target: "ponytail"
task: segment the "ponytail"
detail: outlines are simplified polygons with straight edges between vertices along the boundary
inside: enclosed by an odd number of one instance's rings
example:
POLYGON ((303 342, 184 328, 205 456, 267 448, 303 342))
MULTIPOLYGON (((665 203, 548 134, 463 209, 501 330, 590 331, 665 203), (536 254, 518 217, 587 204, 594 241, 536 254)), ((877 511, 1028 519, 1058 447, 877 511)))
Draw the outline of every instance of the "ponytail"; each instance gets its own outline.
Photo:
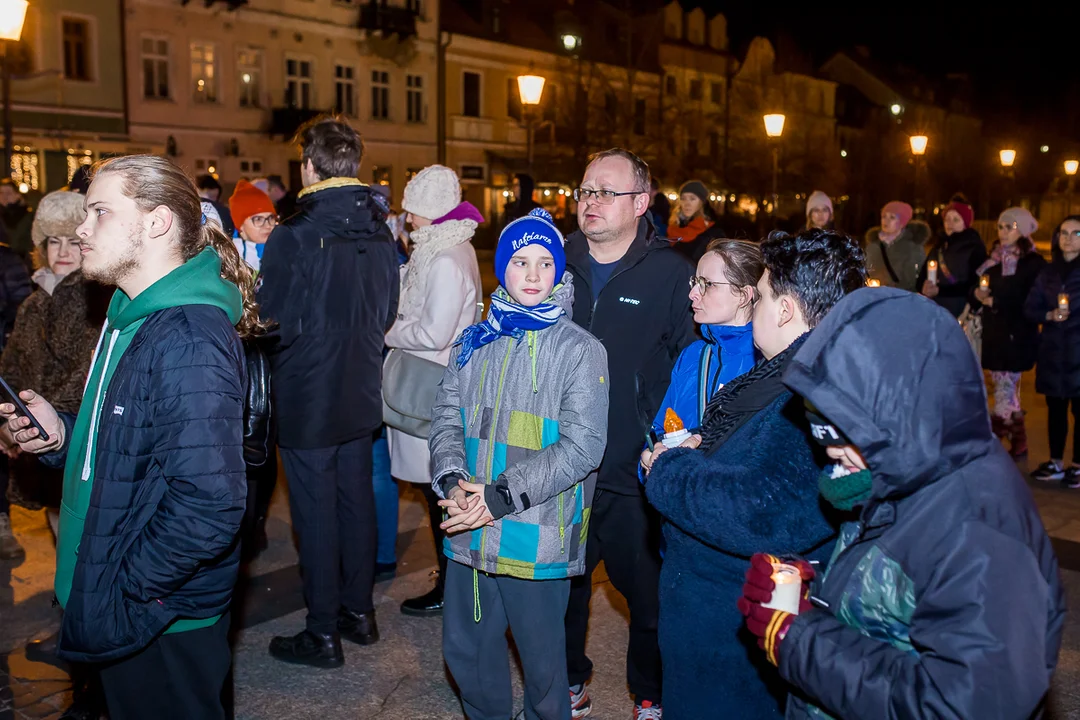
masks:
POLYGON ((207 247, 212 247, 220 257, 221 265, 221 278, 237 286, 242 296, 242 315, 236 327, 241 338, 246 340, 265 333, 269 323, 259 320, 258 307, 255 297, 254 275, 251 269, 242 259, 234 244, 213 224, 207 223, 201 226, 199 240, 196 244, 196 255, 207 247))

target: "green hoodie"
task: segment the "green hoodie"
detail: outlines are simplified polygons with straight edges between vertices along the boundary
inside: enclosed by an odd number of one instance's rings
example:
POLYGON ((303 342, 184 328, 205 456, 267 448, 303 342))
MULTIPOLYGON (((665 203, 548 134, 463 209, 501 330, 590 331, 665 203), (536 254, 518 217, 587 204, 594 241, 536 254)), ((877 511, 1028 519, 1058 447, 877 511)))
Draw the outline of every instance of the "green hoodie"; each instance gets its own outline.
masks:
MULTIPOLYGON (((173 307, 188 305, 209 305, 223 309, 232 323, 239 322, 242 310, 242 297, 235 285, 221 278, 220 258, 215 250, 207 248, 198 255, 160 279, 132 300, 119 288, 114 294, 107 312, 107 320, 96 350, 79 412, 68 440, 57 548, 57 566, 54 585, 56 596, 61 606, 65 606, 70 595, 79 546, 90 501, 95 472, 97 431, 103 401, 120 359, 147 318, 154 313, 173 307)), ((176 632, 211 625, 217 618, 209 620, 175 622, 166 632, 176 632)))

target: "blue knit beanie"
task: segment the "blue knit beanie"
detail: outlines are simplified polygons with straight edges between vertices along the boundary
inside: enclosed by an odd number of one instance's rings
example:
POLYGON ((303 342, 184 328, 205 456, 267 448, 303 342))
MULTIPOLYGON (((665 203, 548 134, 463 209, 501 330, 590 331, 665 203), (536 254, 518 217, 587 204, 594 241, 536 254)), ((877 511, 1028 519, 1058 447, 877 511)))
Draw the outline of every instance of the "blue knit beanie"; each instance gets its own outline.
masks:
POLYGON ((535 208, 527 215, 517 219, 506 226, 500 235, 494 259, 495 273, 500 283, 505 287, 505 271, 514 253, 529 245, 541 244, 550 252, 555 264, 555 283, 561 282, 566 267, 566 258, 563 246, 564 240, 562 235, 553 223, 552 216, 543 208, 535 208))

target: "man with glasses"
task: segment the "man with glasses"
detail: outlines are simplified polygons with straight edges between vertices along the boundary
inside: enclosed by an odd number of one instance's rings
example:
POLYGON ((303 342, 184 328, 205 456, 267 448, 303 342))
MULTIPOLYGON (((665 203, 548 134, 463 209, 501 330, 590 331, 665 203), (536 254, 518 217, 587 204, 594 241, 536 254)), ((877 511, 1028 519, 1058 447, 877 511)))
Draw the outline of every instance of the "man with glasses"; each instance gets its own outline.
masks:
POLYGON ((686 285, 693 269, 655 231, 645 218, 650 198, 649 166, 632 152, 617 148, 592 155, 581 186, 574 192, 580 229, 566 240, 567 268, 574 276, 575 296, 573 320, 599 338, 608 352, 611 379, 607 449, 601 466, 589 526, 586 574, 574 579, 567 614, 567 653, 573 718, 583 718, 592 711, 586 683, 593 667, 585 652, 592 572, 602 559, 614 587, 626 598, 630 611, 630 637, 627 665, 628 688, 635 697, 635 720, 661 719, 661 664, 657 637, 660 521, 643 497, 637 473, 638 458, 667 387, 673 365, 682 349, 694 340, 694 327, 686 285))

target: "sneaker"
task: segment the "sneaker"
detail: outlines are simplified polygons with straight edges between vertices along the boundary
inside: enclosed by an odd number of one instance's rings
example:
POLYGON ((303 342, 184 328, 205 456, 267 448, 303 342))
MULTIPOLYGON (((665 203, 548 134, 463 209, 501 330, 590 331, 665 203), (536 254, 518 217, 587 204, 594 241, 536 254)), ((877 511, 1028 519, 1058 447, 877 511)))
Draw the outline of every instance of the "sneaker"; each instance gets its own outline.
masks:
POLYGON ((643 701, 636 704, 633 716, 634 720, 662 720, 662 706, 653 704, 651 701, 643 701))
POLYGON ((1031 477, 1036 480, 1048 482, 1062 481, 1065 477, 1065 472, 1063 467, 1052 461, 1047 461, 1042 464, 1031 473, 1031 477))
POLYGON ((25 557, 25 551, 14 536, 11 526, 10 517, 7 513, 0 513, 0 559, 7 560, 17 560, 25 557))
POLYGON ((1072 489, 1080 489, 1080 467, 1072 466, 1064 471, 1064 477, 1062 482, 1065 487, 1072 489))
POLYGON ((591 714, 591 701, 589 697, 587 684, 583 683, 578 685, 573 685, 569 687, 570 698, 572 714, 573 719, 583 718, 591 714))

